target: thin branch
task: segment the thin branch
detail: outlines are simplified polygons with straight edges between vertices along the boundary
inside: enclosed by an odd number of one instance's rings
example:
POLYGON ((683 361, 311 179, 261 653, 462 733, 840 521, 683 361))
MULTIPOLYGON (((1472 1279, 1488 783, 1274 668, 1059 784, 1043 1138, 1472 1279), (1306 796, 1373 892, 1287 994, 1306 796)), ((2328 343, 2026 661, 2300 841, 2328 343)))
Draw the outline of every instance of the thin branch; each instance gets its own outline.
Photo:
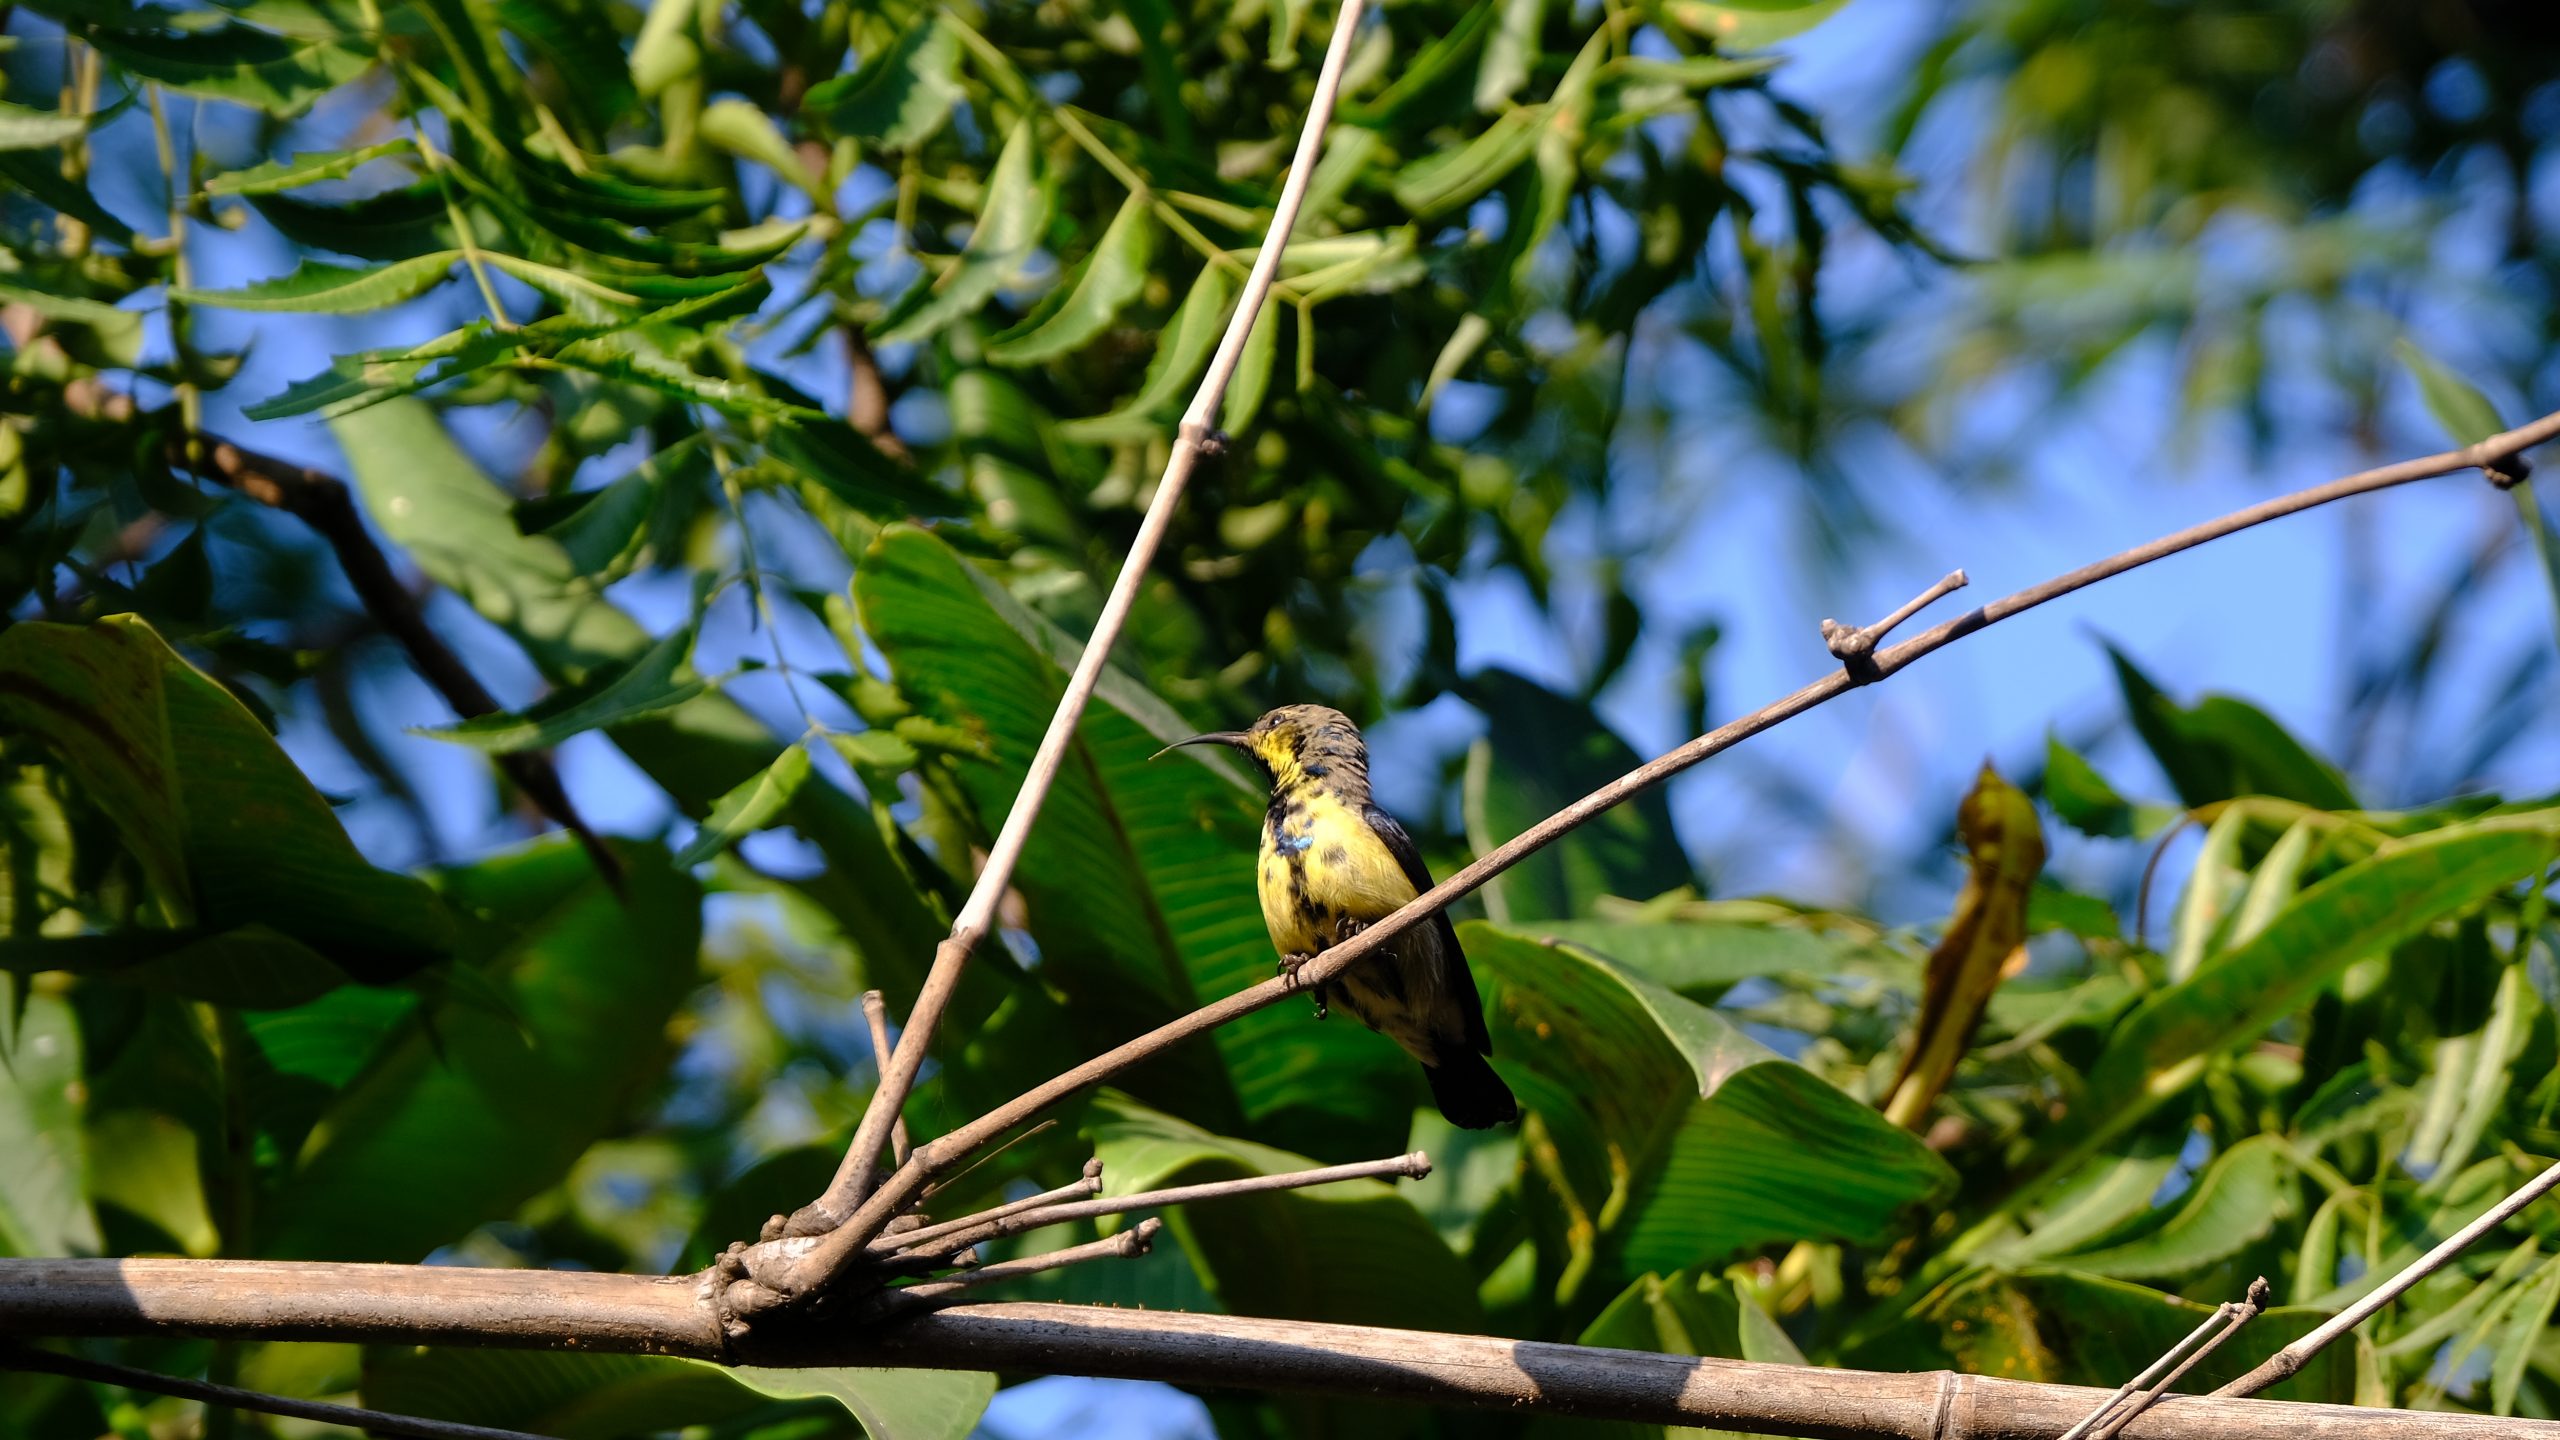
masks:
POLYGON ((2253 1280, 2243 1301, 2222 1303, 2207 1319, 2145 1371, 2110 1395, 2108 1399, 2061 1440, 2112 1440, 2190 1372, 2265 1309, 2270 1293, 2268 1282, 2262 1276, 2253 1280))
POLYGON ((1050 1203, 1039 1197, 911 1234, 885 1236, 873 1242, 873 1253, 890 1252, 903 1256, 956 1252, 987 1241, 1053 1224, 1253 1193, 1282 1191, 1358 1179, 1423 1178, 1432 1168, 1427 1155, 1419 1151, 1396 1157, 1272 1175, 1252 1176, 1118 1196, 1050 1203))
MULTIPOLYGON (((863 992, 861 1004, 874 1048, 875 1065, 885 1072, 893 1047, 888 1021, 885 997, 877 989, 863 992)), ((895 1164, 905 1165, 910 1153, 909 1132, 901 1113, 893 1124, 891 1132, 891 1153, 895 1164)))
POLYGON ((1123 627, 1198 460, 1211 445, 1215 418, 1274 279, 1316 166, 1365 0, 1343 0, 1292 163, 1276 202, 1270 228, 1216 351, 1177 431, 1177 437, 1146 514, 999 833, 912 1007, 895 1053, 857 1129, 855 1139, 825 1194, 792 1222, 794 1234, 854 1226, 819 1269, 795 1268, 791 1292, 801 1291, 857 1257, 893 1214, 862 1206, 892 1117, 900 1113, 964 966, 988 930, 1104 665, 1123 627))
MULTIPOLYGON (((770 1296, 741 1295, 731 1302, 736 1315, 776 1302, 833 1273, 940 1171, 1046 1108, 1192 1038, 1331 979, 1535 852, 1615 806, 1724 750, 2008 618, 2101 581, 2242 530, 2341 499, 2500 462, 2560 435, 2560 411, 2472 445, 2365 471, 2268 500, 2147 543, 1998 599, 1873 655, 1874 674, 1862 681, 1843 668, 1642 765, 1539 822, 1352 938, 1321 953, 1294 976, 1275 977, 1216 1001, 1088 1060, 918 1148, 909 1165, 893 1172, 842 1230, 775 1266, 777 1286, 746 1275, 735 1277, 742 1287, 764 1286, 770 1296)), ((741 1262, 752 1275, 756 1256, 741 1262)))
POLYGON ((1875 624, 1856 629, 1828 617, 1820 621, 1819 631, 1831 653, 1848 667, 1855 678, 1871 666, 1874 647, 1904 622, 1937 600, 1969 584, 1966 572, 1960 569, 1952 572, 1875 624))
POLYGON ((2251 1371, 2213 1392, 2218 1396, 2240 1397, 2253 1395, 2294 1375, 2313 1357, 2421 1281, 2560 1184, 2560 1164, 2554 1164, 2376 1288, 2251 1371))
POLYGON ((1096 1259, 1140 1257, 1148 1253, 1164 1222, 1152 1216, 1118 1235, 1034 1256, 988 1265, 960 1276, 883 1292, 882 1299, 893 1303, 892 1313, 902 1313, 906 1305, 942 1301, 972 1288, 1096 1259))
POLYGON ((535 1434, 299 1399, 196 1380, 24 1346, 0 1343, 0 1370, 39 1372, 197 1401, 203 1404, 303 1419, 413 1440, 547 1440, 535 1434))
MULTIPOLYGON (((888 1366, 1114 1376, 1229 1389, 1248 1382, 1253 1388, 1844 1440, 2055 1440, 2104 1396, 2098 1389, 1931 1373, 1870 1373, 1361 1326, 1041 1303, 973 1303, 877 1325, 794 1326, 725 1340, 703 1277, 655 1278, 586 1272, 240 1261, 0 1259, 0 1334, 81 1334, 466 1345, 668 1355, 764 1366, 888 1366)), ((2144 1440, 2560 1440, 2560 1422, 2170 1395, 2126 1433, 2144 1440)))
MULTIPOLYGON (((167 462, 303 521, 329 545, 363 608, 405 650, 417 672, 439 691, 457 716, 466 719, 498 711, 496 700, 426 619, 417 597, 402 584, 364 523, 349 487, 335 476, 180 426, 168 430, 163 443, 167 462)), ((620 891, 623 872, 619 861, 582 819, 546 753, 520 752, 496 757, 500 768, 537 809, 577 839, 608 883, 620 891)), ((146 418, 132 397, 85 378, 62 387, 65 410, 84 419, 119 425, 146 418)), ((23 328, 13 315, 7 330, 24 344, 23 328)))
MULTIPOLYGON (((1102 1162, 1089 1160, 1079 1181, 980 1212, 905 1233, 888 1233, 874 1239, 870 1248, 875 1255, 917 1250, 935 1241, 1034 1210, 1094 1195, 1102 1185, 1102 1162)), ((962 1241, 946 1248, 953 1251, 966 1248, 972 1241, 962 1241)))

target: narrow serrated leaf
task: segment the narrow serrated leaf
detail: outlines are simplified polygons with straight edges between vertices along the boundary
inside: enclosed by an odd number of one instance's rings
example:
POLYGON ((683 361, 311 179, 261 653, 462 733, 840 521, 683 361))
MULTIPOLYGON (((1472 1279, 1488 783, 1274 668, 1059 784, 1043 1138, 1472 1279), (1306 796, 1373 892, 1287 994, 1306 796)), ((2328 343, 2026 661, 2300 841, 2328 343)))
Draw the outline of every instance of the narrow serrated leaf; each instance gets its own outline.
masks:
POLYGON ((447 278, 459 251, 439 251, 362 270, 305 259, 290 274, 231 290, 172 289, 170 298, 188 304, 248 311, 346 314, 385 309, 417 297, 447 278))
POLYGON ((674 864, 683 869, 707 860, 746 835, 766 827, 788 806, 810 774, 810 758, 806 749, 796 745, 784 749, 768 768, 720 797, 687 846, 675 856, 674 864))
POLYGON ((1084 443, 1106 443, 1141 438, 1157 429, 1160 415, 1178 402, 1201 372, 1217 342, 1232 293, 1231 281, 1217 265, 1205 266, 1169 324, 1137 392, 1120 407, 1104 415, 1065 422, 1058 428, 1063 436, 1084 443))
POLYGON ((949 19, 936 12, 871 63, 851 75, 838 77, 814 87, 804 100, 804 110, 818 115, 831 131, 899 150, 912 149, 939 131, 963 92, 958 76, 961 41, 949 19))
POLYGON ((229 196, 270 195, 329 180, 344 178, 371 161, 414 152, 413 142, 403 139, 350 150, 302 152, 287 158, 214 177, 202 187, 208 195, 229 196))
POLYGON ((1000 288, 1014 280, 1037 247, 1050 215, 1050 193, 1037 174, 1037 150, 1032 123, 1026 119, 1015 126, 987 179, 985 201, 959 261, 913 305, 892 316, 875 337, 882 343, 912 342, 928 338, 952 322, 976 311, 1000 288))
POLYGON ((1126 200, 1074 277, 1062 287, 1064 299, 1056 306, 991 341, 985 353, 993 363, 1011 366, 1034 364, 1076 351, 1104 331, 1121 310, 1142 292, 1153 256, 1155 227, 1147 200, 1134 194, 1126 200))

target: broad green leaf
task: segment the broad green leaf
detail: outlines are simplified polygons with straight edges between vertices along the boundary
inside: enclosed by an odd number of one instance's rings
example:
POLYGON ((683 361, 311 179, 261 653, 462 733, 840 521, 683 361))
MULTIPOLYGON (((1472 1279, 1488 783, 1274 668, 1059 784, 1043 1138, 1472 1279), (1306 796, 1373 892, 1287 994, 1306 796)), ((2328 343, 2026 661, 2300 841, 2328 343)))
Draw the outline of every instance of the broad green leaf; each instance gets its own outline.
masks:
POLYGON ((84 627, 25 622, 0 633, 0 719, 40 741, 110 820, 148 879, 169 924, 199 924, 212 933, 252 924, 269 925, 366 978, 390 979, 447 953, 452 943, 451 920, 426 887, 413 878, 377 869, 363 859, 324 800, 264 728, 232 694, 179 659, 139 618, 119 615, 84 627))
POLYGON ((732 1380, 761 1394, 787 1399, 822 1398, 837 1401, 859 1421, 870 1440, 966 1440, 978 1431, 978 1424, 997 1388, 997 1376, 988 1372, 847 1367, 794 1369, 739 1367, 726 1372, 732 1380))
POLYGON ((1061 302, 1027 317, 1023 324, 989 341, 986 357, 996 364, 1016 366, 1040 363, 1074 352, 1101 334, 1125 306, 1143 291, 1155 247, 1155 223, 1145 198, 1133 194, 1126 200, 1076 274, 1060 286, 1061 302))
POLYGON ((809 776, 810 761, 807 749, 795 745, 783 750, 772 766, 752 780, 736 788, 716 802, 691 842, 675 856, 674 865, 685 869, 713 856, 739 839, 772 823, 789 805, 809 776))
MULTIPOLYGON (((1469 753, 1464 798, 1469 843, 1480 855, 1518 835, 1543 818, 1636 767, 1643 760, 1586 707, 1506 670, 1488 669, 1466 678, 1457 689, 1487 720, 1488 733, 1469 753)), ((1528 921, 1583 916, 1602 895, 1642 900, 1695 882, 1694 872, 1674 833, 1667 798, 1648 789, 1499 875, 1482 890, 1489 915, 1499 921, 1528 921)))
POLYGON ((1995 1242, 1978 1252, 1982 1263, 2011 1270, 2102 1243, 2147 1215, 2163 1181, 2177 1168, 2178 1157, 2173 1146, 2137 1145, 2131 1154, 2095 1156, 2045 1198, 2028 1231, 1995 1242))
POLYGON ((220 196, 260 196, 280 193, 316 183, 346 177, 375 159, 416 153, 413 141, 400 139, 350 150, 299 152, 287 158, 212 177, 204 183, 204 193, 220 196))
MULTIPOLYGON (((1389 1181, 1367 1180, 1192 1203, 1164 1215, 1210 1291, 1230 1313, 1445 1331, 1481 1329, 1473 1279, 1406 1195, 1389 1181)), ((1097 1107, 1092 1136, 1108 1195, 1312 1168, 1318 1161, 1269 1146, 1217 1135, 1126 1100, 1107 1097, 1097 1107)))
POLYGON ((316 952, 266 925, 253 924, 211 934, 193 930, 124 930, 110 933, 52 938, 0 938, 0 970, 28 973, 51 971, 98 976, 128 986, 237 1008, 282 1009, 308 1002, 350 980, 347 973, 316 952))
POLYGON ((2091 1149, 2126 1129, 2200 1077, 2211 1055, 2233 1052, 2300 1007, 2356 961, 2385 951, 2441 920, 2465 911, 2553 861, 2560 824, 2545 814, 2483 819, 2419 836, 2341 870, 2305 890, 2253 939, 2231 952, 2209 958, 2194 977, 2154 994, 2121 1025, 2090 1072, 2091 1149))
POLYGON ((2147 1235, 2102 1249, 2058 1256, 2041 1252, 2057 1264, 2079 1272, 2118 1278, 2172 1278, 2192 1274, 2240 1252, 2271 1232, 2293 1209, 2289 1164, 2281 1137, 2257 1134, 2216 1156, 2186 1195, 2176 1213, 2147 1235))
POLYGON ((88 1199, 87 1159, 80 1118, 84 1081, 81 1032, 70 1005, 52 994, 23 999, 25 980, 0 975, 0 991, 9 992, 12 1003, 0 1012, 0 1020, 15 1019, 0 1030, 0 1115, 0 1207, 0 1255, 43 1257, 97 1254, 103 1244, 88 1199))
POLYGON ((553 747, 578 734, 664 713, 707 691, 710 682, 695 674, 689 662, 695 636, 691 625, 670 633, 629 664, 600 672, 524 711, 474 717, 451 726, 417 732, 494 754, 553 747))
POLYGON ((235 22, 214 28, 178 32, 92 27, 83 36, 125 71, 191 94, 238 103, 277 118, 296 116, 328 92, 372 66, 372 54, 355 44, 334 40, 305 43, 235 22))
MULTIPOLYGON (((416 400, 399 400, 333 423, 369 511, 421 569, 507 633, 553 684, 572 685, 642 657, 656 642, 646 629, 578 580, 576 566, 556 542, 517 531, 510 498, 456 446, 432 411, 416 400)), ((802 882, 861 955, 866 980, 887 990, 895 1008, 908 1005, 945 926, 908 884, 877 881, 901 872, 871 812, 815 776, 794 804, 791 823, 830 857, 828 871, 802 882)), ((689 815, 706 814, 718 797, 771 765, 782 747, 762 723, 716 692, 706 692, 667 713, 616 726, 610 738, 689 815)))
POLYGON ((86 1130, 89 1196, 101 1210, 120 1211, 155 1228, 177 1252, 200 1258, 212 1257, 220 1247, 220 1238, 206 1202, 198 1136, 184 1121, 167 1114, 128 1108, 99 1113, 93 1106, 86 1130))
MULTIPOLYGON (((1667 1275, 1639 1276, 1581 1331, 1576 1343, 1587 1346, 1779 1364, 1805 1364, 1803 1354, 1758 1304, 1737 1294, 1727 1281, 1702 1268, 1689 1268, 1667 1275)), ((1526 1433, 1534 1440, 1599 1440, 1603 1437, 1657 1436, 1685 1440, 1723 1440, 1737 1432, 1691 1428, 1669 1429, 1545 1416, 1533 1419, 1526 1433)))
POLYGON ((500 986, 515 1019, 451 997, 435 1005, 432 1023, 399 1032, 322 1112, 260 1223, 261 1251, 275 1258, 416 1260, 557 1182, 586 1147, 619 1123, 632 1088, 661 1072, 667 1022, 697 981, 700 892, 655 849, 630 848, 622 855, 635 879, 624 897, 607 890, 581 847, 557 838, 442 876, 448 901, 486 922, 496 949, 476 962, 500 986))
POLYGON ((2336 770, 2310 753, 2273 718, 2245 702, 2227 696, 2209 696, 2191 708, 2178 705, 2120 651, 2110 645, 2109 654, 2134 727, 2188 807, 2198 806, 2247 794, 2266 794, 2294 800, 2317 809, 2352 810, 2358 803, 2336 770))
POLYGON ((1561 941, 1592 952, 1701 1004, 1713 1004, 1737 982, 1761 976, 1824 976, 1887 973, 1907 984, 1915 970, 1908 960, 1855 939, 1803 927, 1718 921, 1617 921, 1568 919, 1514 922, 1514 928, 1545 940, 1561 941))
POLYGON ((1545 945, 1529 933, 1471 921, 1459 933, 1485 992, 1496 1065, 1513 1083, 1536 1131, 1557 1154, 1543 1179, 1569 1187, 1559 1199, 1606 1225, 1594 1240, 1581 1241, 1563 1279, 1567 1289, 1601 1282, 1613 1290, 1637 1273, 1719 1263, 1748 1248, 1797 1239, 1880 1244, 1910 1208, 1948 1193, 1953 1172, 1919 1141, 1806 1069, 1779 1058, 1713 1011, 1568 946, 1545 945))
POLYGON ((1489 113, 1500 109, 1518 93, 1542 53, 1540 42, 1547 9, 1546 0, 1498 0, 1496 20, 1479 63, 1474 94, 1475 108, 1489 113))
POLYGON ((0 101, 0 149, 9 151, 39 149, 68 144, 87 135, 92 117, 37 109, 0 101))
MULTIPOLYGON (((2004 1379, 2112 1388, 2151 1365, 2212 1312, 2211 1297, 2182 1298, 2121 1281, 2061 1271, 2032 1271, 2017 1275, 1985 1274, 1943 1289, 1886 1336, 1850 1351, 1842 1360, 1852 1368, 1906 1371, 1941 1369, 2004 1379)), ((2317 1308, 2280 1307, 2261 1312, 2179 1382, 2181 1393, 2205 1393, 2253 1367, 2331 1317, 2317 1308)), ((2265 1392, 2272 1399, 2343 1403, 2353 1398, 2355 1360, 2345 1347, 2329 1347, 2295 1376, 2265 1392)))
POLYGON ((773 426, 765 439, 768 454, 794 473, 817 483, 836 499, 875 519, 931 518, 962 513, 962 498, 937 486, 906 465, 883 454, 870 440, 839 420, 802 420, 773 426))
POLYGON ((446 280, 461 252, 439 251, 366 269, 356 269, 305 259, 290 274, 232 290, 173 289, 170 298, 188 304, 258 312, 296 312, 346 314, 384 309, 411 300, 446 280))
POLYGON ((967 243, 956 263, 930 287, 920 287, 912 305, 900 305, 884 322, 875 338, 881 343, 913 342, 929 338, 951 323, 976 312, 999 289, 1014 281, 1039 245, 1051 212, 1051 191, 1039 173, 1035 126, 1027 119, 1016 124, 987 178, 984 201, 967 243))
POLYGON ((958 75, 961 39, 950 20, 936 9, 901 35, 896 43, 851 75, 833 78, 809 90, 802 108, 819 116, 830 130, 902 151, 916 148, 940 129, 964 91, 958 75))
POLYGON ((2085 834, 2107 838, 2129 838, 2137 833, 2135 810, 2089 762, 2049 732, 2042 797, 2062 821, 2085 834))
POLYGON ((1205 264, 1168 325, 1134 395, 1108 414, 1066 421, 1057 428, 1064 438, 1083 443, 1111 443, 1143 439, 1158 432, 1164 419, 1183 404, 1217 346, 1233 293, 1232 282, 1219 266, 1205 264))

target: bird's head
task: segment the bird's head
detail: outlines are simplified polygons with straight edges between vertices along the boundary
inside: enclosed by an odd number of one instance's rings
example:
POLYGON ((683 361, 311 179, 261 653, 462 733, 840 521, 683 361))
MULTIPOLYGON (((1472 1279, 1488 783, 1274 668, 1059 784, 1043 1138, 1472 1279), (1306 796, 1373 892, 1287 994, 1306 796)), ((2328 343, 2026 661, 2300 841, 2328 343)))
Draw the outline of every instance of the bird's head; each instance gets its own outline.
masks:
POLYGON ((1208 733, 1184 739, 1158 752, 1159 756, 1176 748, 1213 743, 1237 749, 1255 761, 1276 788, 1285 788, 1308 779, 1337 782, 1366 792, 1367 766, 1366 746, 1353 722, 1343 712, 1324 706, 1303 704, 1279 707, 1265 714, 1244 730, 1208 733))

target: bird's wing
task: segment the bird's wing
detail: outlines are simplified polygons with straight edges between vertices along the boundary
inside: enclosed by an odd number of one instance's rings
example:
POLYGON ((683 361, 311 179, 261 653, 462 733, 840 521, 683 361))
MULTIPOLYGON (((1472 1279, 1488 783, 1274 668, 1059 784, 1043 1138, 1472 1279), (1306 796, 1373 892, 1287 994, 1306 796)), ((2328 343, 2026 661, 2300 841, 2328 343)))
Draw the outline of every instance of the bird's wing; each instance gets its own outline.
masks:
MULTIPOLYGON (((1482 1003, 1470 967, 1456 939, 1453 927, 1445 910, 1430 917, 1425 928, 1436 937, 1447 963, 1449 989, 1465 1010, 1466 1042, 1481 1054, 1491 1054, 1490 1038, 1484 1020, 1482 1003)), ((1431 889, 1435 883, 1412 837, 1393 816, 1371 803, 1363 808, 1363 818, 1394 858, 1418 895, 1431 889)))

